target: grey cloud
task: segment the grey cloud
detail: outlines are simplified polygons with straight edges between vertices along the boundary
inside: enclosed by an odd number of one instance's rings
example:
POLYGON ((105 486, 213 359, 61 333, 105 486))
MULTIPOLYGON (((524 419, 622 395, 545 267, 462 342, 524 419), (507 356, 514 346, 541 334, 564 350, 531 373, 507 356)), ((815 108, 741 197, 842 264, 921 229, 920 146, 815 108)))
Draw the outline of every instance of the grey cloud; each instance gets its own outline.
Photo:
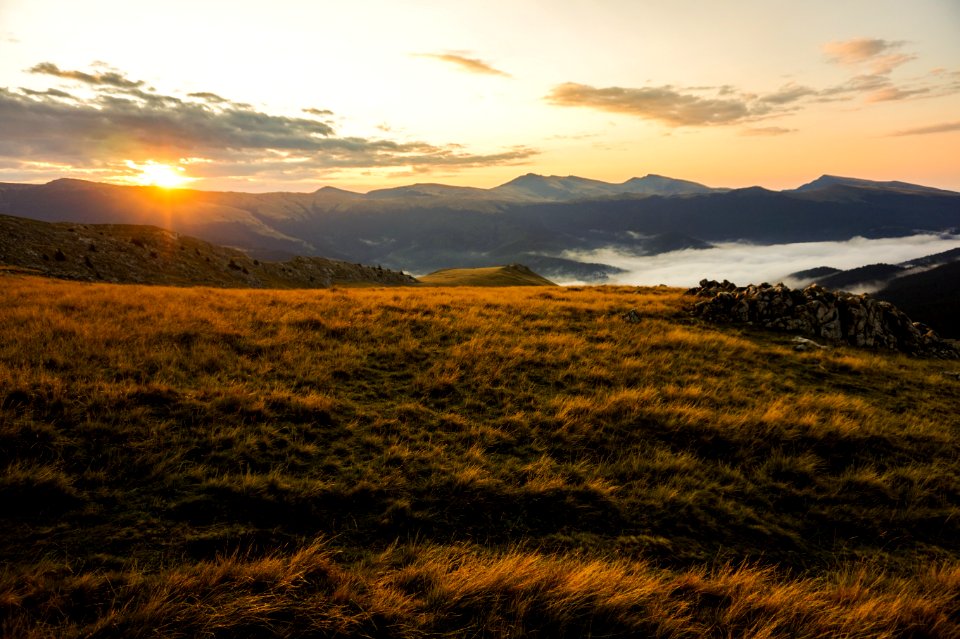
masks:
POLYGON ((324 117, 333 116, 334 112, 330 110, 324 109, 309 108, 305 108, 301 110, 306 113, 318 116, 324 117))
POLYGON ((788 134, 798 131, 795 129, 773 126, 767 127, 758 127, 746 128, 741 131, 741 135, 750 136, 775 136, 788 134))
POLYGON ((431 58, 455 65, 461 69, 472 73, 510 77, 510 74, 494 67, 485 61, 453 53, 445 53, 441 54, 431 53, 417 54, 417 57, 431 58))
POLYGON ((228 103, 230 101, 212 92, 196 92, 194 93, 189 93, 187 97, 193 97, 208 102, 217 104, 228 103))
MULTIPOLYGON (((435 145, 420 141, 403 142, 355 137, 338 137, 330 125, 312 118, 287 117, 269 114, 211 93, 194 93, 189 101, 142 88, 142 83, 130 83, 122 87, 113 82, 100 82, 92 98, 80 99, 55 89, 45 91, 0 89, 0 157, 14 158, 27 173, 30 166, 45 164, 66 165, 80 169, 151 158, 165 162, 194 157, 207 161, 194 163, 190 170, 208 168, 215 162, 235 175, 281 175, 341 168, 384 167, 422 167, 441 166, 463 168, 516 163, 537 153, 533 149, 518 147, 491 154, 473 154, 455 145, 435 145)), ((316 109, 304 109, 311 115, 324 112, 316 109)))
POLYGON ((760 101, 766 103, 778 105, 788 104, 819 93, 815 89, 805 86, 790 83, 782 87, 775 92, 761 97, 760 101))
POLYGON ((103 85, 126 89, 139 87, 143 85, 144 81, 134 81, 127 79, 124 74, 113 71, 98 72, 93 74, 72 70, 62 70, 55 64, 48 62, 44 62, 36 65, 27 70, 29 73, 49 75, 60 78, 80 81, 92 85, 103 85))
POLYGON ((895 132, 891 136, 900 136, 925 135, 960 131, 960 121, 956 121, 908 129, 895 132))
POLYGON ((20 87, 19 91, 26 95, 35 96, 46 96, 65 99, 75 99, 74 96, 64 91, 56 89, 48 89, 44 91, 38 91, 20 87))

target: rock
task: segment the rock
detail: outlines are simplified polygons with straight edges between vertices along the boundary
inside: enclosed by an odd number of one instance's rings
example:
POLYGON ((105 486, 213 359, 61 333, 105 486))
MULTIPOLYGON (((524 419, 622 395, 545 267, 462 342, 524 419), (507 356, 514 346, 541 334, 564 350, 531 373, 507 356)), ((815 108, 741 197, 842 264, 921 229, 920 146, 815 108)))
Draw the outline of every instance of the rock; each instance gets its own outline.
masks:
POLYGON ((620 316, 625 321, 629 323, 640 323, 642 319, 641 315, 634 309, 631 309, 620 316))
MULTIPOLYGON (((885 348, 914 355, 947 359, 960 359, 960 350, 924 325, 914 322, 892 304, 861 295, 832 291, 814 284, 802 290, 792 290, 781 283, 774 285, 766 283, 741 287, 727 281, 719 282, 704 279, 687 293, 700 299, 693 304, 692 313, 706 321, 758 325, 768 329, 791 332, 836 342, 842 342, 861 347, 885 348)), ((796 344, 797 350, 808 350, 821 345, 809 340, 796 344)))
POLYGON ((819 350, 824 350, 828 348, 827 346, 819 344, 812 340, 798 336, 797 336, 791 341, 795 343, 794 350, 804 352, 802 351, 819 350))

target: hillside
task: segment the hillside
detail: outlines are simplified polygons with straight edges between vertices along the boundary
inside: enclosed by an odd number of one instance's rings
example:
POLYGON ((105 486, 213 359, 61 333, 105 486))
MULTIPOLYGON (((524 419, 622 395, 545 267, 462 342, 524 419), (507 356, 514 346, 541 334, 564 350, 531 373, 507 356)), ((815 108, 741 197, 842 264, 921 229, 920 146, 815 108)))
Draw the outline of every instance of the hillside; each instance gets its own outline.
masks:
POLYGON ((956 365, 843 346, 797 352, 789 337, 748 327, 714 326, 690 318, 688 297, 670 288, 398 288, 283 291, 151 287, 73 282, 0 274, 0 595, 2 635, 19 637, 250 636, 503 637, 960 637, 960 480, 956 471, 960 382, 956 365))
POLYGON ((240 248, 260 259, 282 259, 294 255, 319 256, 421 273, 447 267, 464 268, 509 263, 529 264, 552 279, 601 281, 616 270, 615 265, 583 263, 569 256, 607 248, 634 255, 652 255, 684 248, 705 248, 718 242, 739 241, 761 244, 905 236, 960 228, 960 194, 912 185, 824 177, 800 189, 777 192, 760 188, 714 189, 692 182, 651 175, 615 184, 573 176, 561 177, 529 174, 490 189, 419 184, 361 194, 324 187, 312 193, 233 193, 117 186, 65 179, 42 185, 0 185, 0 213, 56 222, 153 225, 218 244, 240 248), (550 261, 550 271, 530 261, 536 257, 550 261))
POLYGON ((207 242, 159 228, 141 225, 54 224, 0 215, 0 268, 22 272, 75 280, 191 286, 206 286, 252 288, 320 288, 335 285, 408 285, 417 283, 411 276, 377 267, 372 267, 315 257, 299 257, 279 263, 255 259, 240 251, 211 244, 207 242))
POLYGON ((555 286, 555 284, 539 275, 524 265, 516 264, 502 266, 484 267, 461 269, 442 269, 419 278, 420 283, 436 286, 555 286))
POLYGON ((881 290, 876 293, 877 297, 887 300, 899 306, 915 318, 934 327, 944 336, 960 340, 960 260, 928 268, 921 267, 890 282, 881 290))
POLYGON ((802 286, 813 283, 830 288, 868 292, 883 300, 893 303, 914 319, 930 326, 946 337, 960 340, 960 249, 952 249, 897 264, 873 264, 842 271, 826 267, 791 274, 788 279, 802 286))

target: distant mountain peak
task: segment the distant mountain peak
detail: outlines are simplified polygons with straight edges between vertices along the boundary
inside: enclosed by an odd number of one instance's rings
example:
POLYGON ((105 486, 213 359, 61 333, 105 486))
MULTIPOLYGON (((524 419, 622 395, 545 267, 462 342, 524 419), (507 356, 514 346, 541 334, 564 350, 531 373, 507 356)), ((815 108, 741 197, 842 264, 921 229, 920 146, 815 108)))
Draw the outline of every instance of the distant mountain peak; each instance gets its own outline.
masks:
POLYGON ((824 174, 818 178, 795 189, 796 192, 811 192, 836 187, 848 187, 917 193, 927 193, 943 195, 960 195, 956 192, 899 181, 875 181, 865 179, 824 174))
POLYGON ((581 199, 604 198, 626 195, 653 195, 668 196, 706 193, 717 191, 699 183, 652 174, 641 177, 633 177, 619 184, 571 175, 565 176, 544 176, 532 173, 527 173, 491 190, 492 192, 513 197, 559 201, 569 201, 581 199))
POLYGON ((642 177, 635 177, 631 178, 620 185, 626 192, 647 195, 686 195, 712 192, 717 190, 696 182, 668 177, 656 174, 648 174, 642 177))
POLYGON ((329 186, 325 186, 316 190, 314 193, 319 194, 338 194, 352 196, 362 197, 362 194, 347 190, 336 187, 329 186))

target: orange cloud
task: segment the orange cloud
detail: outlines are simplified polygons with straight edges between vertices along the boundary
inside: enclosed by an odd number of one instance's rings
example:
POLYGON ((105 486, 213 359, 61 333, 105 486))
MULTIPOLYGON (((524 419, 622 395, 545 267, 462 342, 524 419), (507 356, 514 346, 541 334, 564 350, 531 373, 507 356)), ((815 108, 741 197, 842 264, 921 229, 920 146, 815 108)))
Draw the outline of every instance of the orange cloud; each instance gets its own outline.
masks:
POLYGON ((741 131, 741 135, 748 136, 778 136, 796 132, 797 129, 784 128, 784 127, 771 126, 769 127, 760 127, 746 128, 741 131))
POLYGON ((451 53, 443 54, 418 54, 419 57, 423 57, 435 59, 455 65, 464 70, 472 73, 510 77, 510 74, 498 69, 483 61, 475 58, 466 57, 462 55, 451 53))
POLYGON ((895 52, 905 43, 901 41, 890 41, 882 39, 864 38, 859 38, 843 41, 835 41, 827 43, 822 47, 831 62, 848 66, 867 65, 874 74, 888 74, 895 68, 916 58, 915 55, 895 52))
POLYGON ((903 130, 890 134, 893 136, 925 135, 960 131, 960 121, 956 121, 921 127, 903 130))

